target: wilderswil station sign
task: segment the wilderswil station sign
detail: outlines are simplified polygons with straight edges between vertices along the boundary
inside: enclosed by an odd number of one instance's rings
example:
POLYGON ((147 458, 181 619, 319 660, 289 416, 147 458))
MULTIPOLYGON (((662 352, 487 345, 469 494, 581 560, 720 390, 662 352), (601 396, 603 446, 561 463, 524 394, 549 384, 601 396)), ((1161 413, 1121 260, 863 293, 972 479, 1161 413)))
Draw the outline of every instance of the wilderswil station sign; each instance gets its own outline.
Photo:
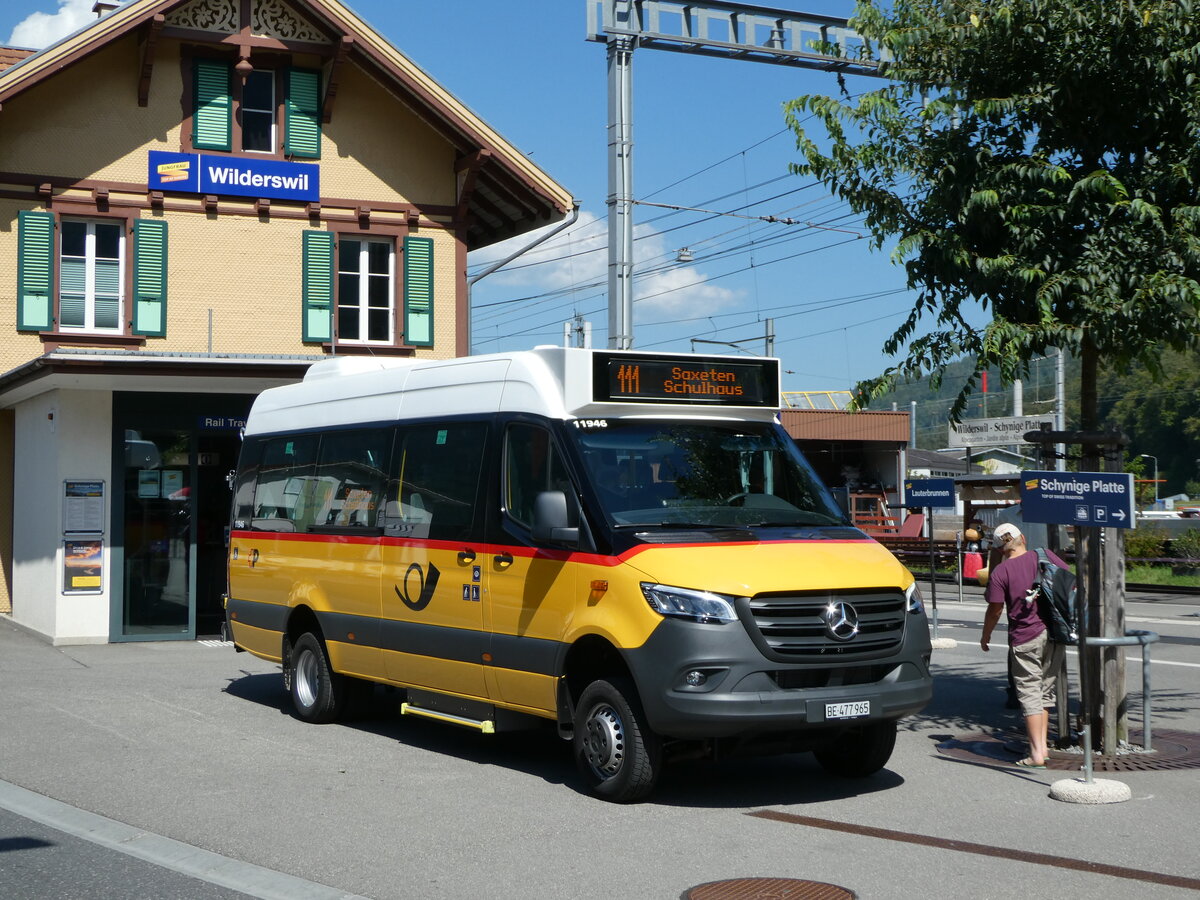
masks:
POLYGON ((957 424, 951 423, 949 427, 949 446, 966 448, 1011 445, 1025 443, 1023 435, 1027 432, 1040 430, 1044 423, 1053 428, 1056 417, 1052 415, 1006 417, 966 420, 957 424))

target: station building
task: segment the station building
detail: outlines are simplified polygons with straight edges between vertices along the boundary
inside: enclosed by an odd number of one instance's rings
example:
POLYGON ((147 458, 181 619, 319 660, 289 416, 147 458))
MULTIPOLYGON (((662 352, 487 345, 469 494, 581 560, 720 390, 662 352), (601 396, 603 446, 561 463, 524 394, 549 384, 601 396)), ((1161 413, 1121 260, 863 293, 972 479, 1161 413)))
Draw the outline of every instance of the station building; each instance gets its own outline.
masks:
POLYGON ((42 51, 0 48, 0 614, 56 644, 196 638, 219 629, 230 494, 226 476, 235 466, 241 426, 258 391, 299 379, 312 362, 333 355, 359 354, 451 357, 468 352, 466 252, 562 219, 573 206, 568 192, 337 0, 131 0, 119 6, 98 2, 95 22, 42 51))

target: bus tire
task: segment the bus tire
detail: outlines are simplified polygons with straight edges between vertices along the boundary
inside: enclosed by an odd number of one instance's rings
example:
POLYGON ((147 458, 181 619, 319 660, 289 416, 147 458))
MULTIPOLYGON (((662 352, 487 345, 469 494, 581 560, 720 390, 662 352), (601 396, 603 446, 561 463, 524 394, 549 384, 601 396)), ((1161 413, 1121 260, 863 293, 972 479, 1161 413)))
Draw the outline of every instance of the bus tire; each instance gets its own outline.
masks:
POLYGON ((848 778, 861 778, 870 776, 884 767, 890 758, 895 745, 897 733, 897 721, 892 720, 871 723, 848 730, 829 745, 814 752, 816 759, 825 770, 831 774, 848 778))
POLYGON ((661 741, 649 728, 634 686, 627 678, 594 681, 584 690, 577 705, 574 725, 573 748, 577 765, 593 794, 605 800, 622 803, 634 801, 650 794, 661 771, 662 761, 661 741))
POLYGON ((322 640, 311 633, 305 633, 297 639, 288 656, 285 676, 295 713, 303 721, 320 724, 335 721, 343 711, 345 688, 344 679, 333 672, 322 640))

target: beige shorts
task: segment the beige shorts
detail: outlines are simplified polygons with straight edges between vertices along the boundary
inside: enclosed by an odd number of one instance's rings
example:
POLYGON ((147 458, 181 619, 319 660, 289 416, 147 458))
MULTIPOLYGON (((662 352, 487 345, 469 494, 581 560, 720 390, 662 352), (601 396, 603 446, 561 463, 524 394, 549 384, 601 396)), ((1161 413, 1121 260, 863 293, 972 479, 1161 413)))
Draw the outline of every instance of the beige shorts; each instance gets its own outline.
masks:
POLYGON ((1037 715, 1047 708, 1054 706, 1056 701, 1055 686, 1056 676, 1065 658, 1065 646, 1048 640, 1048 632, 1043 631, 1038 637, 1026 643, 1011 647, 1013 659, 1013 676, 1019 702, 1025 716, 1037 715))

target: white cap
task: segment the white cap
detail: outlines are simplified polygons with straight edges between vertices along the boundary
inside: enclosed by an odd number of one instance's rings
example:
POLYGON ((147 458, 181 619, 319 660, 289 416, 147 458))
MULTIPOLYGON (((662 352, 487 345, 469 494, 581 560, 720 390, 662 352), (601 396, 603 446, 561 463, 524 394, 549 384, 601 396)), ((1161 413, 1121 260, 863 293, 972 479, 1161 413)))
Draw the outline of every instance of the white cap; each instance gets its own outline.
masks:
POLYGON ((1007 543, 1011 539, 1015 539, 1021 536, 1020 530, 1014 525, 1010 523, 1003 523, 994 529, 993 536, 994 540, 999 544, 1007 543))

